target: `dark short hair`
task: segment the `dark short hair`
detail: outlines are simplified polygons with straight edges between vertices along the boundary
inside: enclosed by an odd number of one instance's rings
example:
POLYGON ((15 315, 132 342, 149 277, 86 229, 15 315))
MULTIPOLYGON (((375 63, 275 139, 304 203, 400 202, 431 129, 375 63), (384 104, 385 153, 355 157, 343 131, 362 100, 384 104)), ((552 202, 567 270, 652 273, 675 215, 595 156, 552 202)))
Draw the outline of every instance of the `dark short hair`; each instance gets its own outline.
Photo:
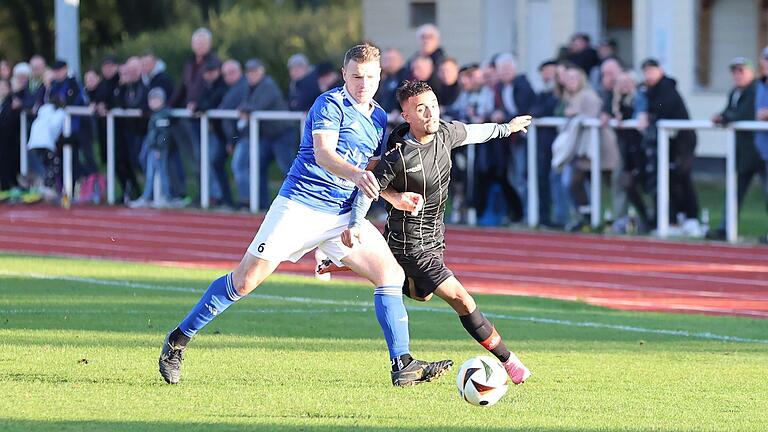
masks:
POLYGON ((426 82, 413 80, 406 80, 396 89, 396 97, 402 108, 403 103, 411 97, 419 95, 433 90, 426 82))
POLYGON ((544 68, 548 66, 557 66, 558 64, 558 62, 557 61, 553 59, 550 59, 543 62, 539 65, 538 70, 540 71, 544 68))

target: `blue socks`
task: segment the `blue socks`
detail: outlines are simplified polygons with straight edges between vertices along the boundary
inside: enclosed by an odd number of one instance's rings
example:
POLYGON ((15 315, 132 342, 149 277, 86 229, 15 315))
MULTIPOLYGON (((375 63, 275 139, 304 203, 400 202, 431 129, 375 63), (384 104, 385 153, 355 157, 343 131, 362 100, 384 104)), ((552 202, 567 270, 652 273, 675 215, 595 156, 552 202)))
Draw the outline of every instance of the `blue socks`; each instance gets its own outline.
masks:
MULTIPOLYGON (((403 356, 410 354, 409 339, 408 316, 402 299, 402 286, 378 286, 374 291, 374 301, 376 317, 383 331, 391 359, 396 362, 403 356)), ((212 282, 198 302, 181 322, 178 327, 179 331, 186 337, 191 338, 217 316, 242 297, 235 290, 232 280, 232 273, 228 273, 212 282)))
POLYGON ((228 307, 241 298, 235 289, 232 280, 232 273, 228 273, 212 282, 199 301, 179 325, 178 327, 184 335, 191 338, 193 336, 218 315, 228 308, 228 307))
POLYGON ((408 316, 403 302, 402 293, 402 286, 381 286, 374 289, 374 302, 376 317, 384 333, 391 360, 397 361, 403 355, 409 353, 409 339, 408 316))

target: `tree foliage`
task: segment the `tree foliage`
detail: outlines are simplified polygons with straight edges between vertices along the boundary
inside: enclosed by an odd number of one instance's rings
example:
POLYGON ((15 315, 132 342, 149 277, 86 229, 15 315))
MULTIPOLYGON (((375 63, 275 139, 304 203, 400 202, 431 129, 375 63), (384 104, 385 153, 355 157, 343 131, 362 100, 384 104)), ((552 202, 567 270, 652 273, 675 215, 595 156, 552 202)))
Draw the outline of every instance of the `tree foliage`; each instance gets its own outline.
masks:
POLYGON ((235 59, 243 62, 252 57, 258 57, 265 63, 267 70, 283 87, 287 86, 286 60, 290 55, 301 52, 315 62, 326 60, 340 66, 341 58, 350 45, 361 40, 361 8, 358 1, 337 1, 330 4, 313 6, 317 1, 276 2, 267 0, 250 0, 231 4, 222 1, 220 15, 213 9, 209 10, 209 19, 206 23, 200 18, 183 22, 162 30, 146 32, 127 39, 112 47, 100 49, 92 58, 97 59, 108 52, 123 58, 151 49, 167 63, 169 73, 177 77, 190 54, 190 36, 195 27, 206 24, 212 32, 215 51, 221 59, 235 59))

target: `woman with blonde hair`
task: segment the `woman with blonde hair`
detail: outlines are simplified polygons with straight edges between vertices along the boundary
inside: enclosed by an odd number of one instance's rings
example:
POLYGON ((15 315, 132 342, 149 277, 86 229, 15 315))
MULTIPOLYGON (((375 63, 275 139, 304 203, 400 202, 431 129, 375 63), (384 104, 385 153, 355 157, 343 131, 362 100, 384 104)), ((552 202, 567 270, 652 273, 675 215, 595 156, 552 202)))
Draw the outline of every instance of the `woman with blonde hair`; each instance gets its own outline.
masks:
MULTIPOLYGON (((570 170, 569 181, 569 188, 574 205, 579 218, 566 226, 566 231, 577 231, 589 226, 591 215, 590 203, 586 188, 586 182, 590 174, 590 134, 588 129, 579 127, 572 122, 571 127, 567 126, 563 132, 571 135, 553 143, 553 147, 565 144, 565 149, 552 149, 561 156, 552 161, 561 169, 567 165, 570 170)), ((602 106, 602 101, 595 91, 588 85, 587 78, 583 71, 576 67, 568 67, 563 74, 563 89, 564 115, 574 121, 580 122, 586 119, 595 119, 599 116, 602 106)), ((609 171, 616 167, 618 160, 618 151, 615 140, 601 140, 600 157, 600 167, 603 172, 609 171)))

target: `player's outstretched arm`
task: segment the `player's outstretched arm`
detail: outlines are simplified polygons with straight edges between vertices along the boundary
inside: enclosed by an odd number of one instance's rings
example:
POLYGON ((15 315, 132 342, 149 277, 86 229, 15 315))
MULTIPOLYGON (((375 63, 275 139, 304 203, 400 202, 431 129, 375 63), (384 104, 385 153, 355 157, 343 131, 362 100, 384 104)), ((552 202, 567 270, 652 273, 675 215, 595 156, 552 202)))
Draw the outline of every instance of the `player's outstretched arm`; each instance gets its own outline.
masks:
POLYGON ((464 145, 476 143, 483 143, 492 139, 508 137, 513 133, 520 132, 527 132, 527 128, 531 123, 532 117, 528 115, 514 117, 510 122, 501 124, 494 123, 472 124, 465 125, 466 131, 466 138, 458 145, 464 145))
POLYGON ((376 198, 378 195, 378 184, 372 172, 367 170, 363 170, 349 163, 336 153, 336 149, 338 142, 338 135, 333 133, 313 133, 313 147, 317 164, 335 175, 354 182, 358 188, 371 198, 376 198))

